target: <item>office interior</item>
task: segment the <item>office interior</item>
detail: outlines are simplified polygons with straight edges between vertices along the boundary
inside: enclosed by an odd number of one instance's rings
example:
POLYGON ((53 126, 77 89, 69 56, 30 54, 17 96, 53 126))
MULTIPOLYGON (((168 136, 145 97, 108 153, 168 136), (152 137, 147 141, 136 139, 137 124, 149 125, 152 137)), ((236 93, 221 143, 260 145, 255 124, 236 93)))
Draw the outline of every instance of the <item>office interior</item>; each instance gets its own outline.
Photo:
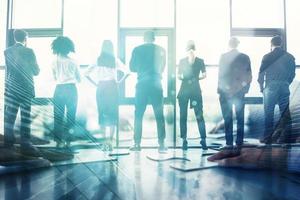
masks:
MULTIPOLYGON (((59 36, 69 36, 75 44, 75 52, 70 55, 80 66, 82 76, 89 66, 95 63, 101 49, 102 41, 107 39, 113 42, 115 54, 128 68, 132 50, 143 42, 143 34, 148 30, 154 31, 156 38, 155 42, 166 50, 167 60, 162 79, 166 128, 166 144, 171 160, 156 161, 148 157, 166 158, 157 152, 158 145, 155 118, 151 106, 147 106, 143 122, 142 152, 132 152, 128 150, 133 144, 134 131, 135 87, 137 76, 133 74, 119 84, 119 121, 113 144, 116 155, 111 155, 102 148, 107 136, 98 124, 96 100, 96 88, 83 77, 78 86, 78 106, 74 131, 71 144, 67 151, 73 154, 72 158, 51 162, 50 166, 39 166, 38 161, 14 161, 0 163, 0 199, 295 199, 299 198, 300 184, 300 176, 296 174, 284 173, 268 170, 240 169, 215 167, 187 172, 175 170, 170 165, 184 161, 171 158, 177 157, 186 159, 191 162, 207 162, 207 155, 203 157, 197 125, 193 110, 189 109, 188 120, 188 151, 182 151, 179 122, 179 106, 176 98, 181 82, 177 76, 177 70, 180 59, 186 56, 186 44, 189 39, 195 41, 197 55, 205 61, 207 78, 200 81, 203 98, 203 110, 207 133, 207 146, 218 147, 225 145, 225 136, 222 115, 217 91, 218 77, 218 67, 220 56, 228 50, 228 40, 232 37, 236 37, 240 40, 239 50, 249 55, 251 62, 253 80, 245 99, 245 143, 258 144, 263 134, 264 123, 263 97, 257 82, 259 69, 263 55, 270 52, 270 41, 273 36, 280 35, 283 40, 283 48, 295 56, 296 62, 296 76, 291 86, 290 107, 293 120, 293 130, 297 131, 297 113, 299 102, 297 91, 299 85, 300 43, 300 18, 298 14, 300 4, 298 0, 0 0, 0 120, 0 135, 3 139, 4 127, 4 101, 5 65, 4 50, 13 43, 13 29, 24 29, 28 34, 27 46, 34 50, 40 69, 40 74, 34 78, 36 95, 32 103, 31 141, 38 148, 57 152, 53 135, 53 95, 55 87, 51 66, 54 58, 51 48, 52 41, 59 36), (26 168, 22 166, 26 162, 26 168)), ((19 115, 15 127, 15 135, 19 134, 19 115)), ((276 107, 275 120, 280 120, 279 111, 276 107)))

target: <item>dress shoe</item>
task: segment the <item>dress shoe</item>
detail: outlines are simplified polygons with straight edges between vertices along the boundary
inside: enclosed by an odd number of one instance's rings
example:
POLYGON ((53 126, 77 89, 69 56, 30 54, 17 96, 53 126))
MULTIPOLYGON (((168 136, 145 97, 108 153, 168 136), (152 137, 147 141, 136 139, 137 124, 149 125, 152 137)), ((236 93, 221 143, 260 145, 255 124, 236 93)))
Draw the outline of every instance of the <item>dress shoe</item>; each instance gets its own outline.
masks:
POLYGON ((35 157, 40 157, 42 156, 40 150, 32 145, 33 144, 21 144, 21 148, 20 149, 22 154, 25 155, 35 157))
POLYGON ((74 154, 70 152, 64 152, 60 151, 52 150, 41 149, 40 151, 43 158, 47 159, 48 160, 53 162, 69 160, 74 158, 74 154))
POLYGON ((227 145, 222 147, 221 146, 220 150, 233 150, 234 148, 234 146, 232 145, 227 145))
POLYGON ((200 142, 201 145, 203 150, 207 150, 208 148, 206 144, 206 140, 204 139, 203 138, 200 142))
POLYGON ((141 148, 139 144, 136 144, 130 148, 130 151, 141 151, 141 148))
POLYGON ((187 140, 183 140, 182 149, 183 150, 185 151, 188 150, 188 144, 187 140))
POLYGON ((260 139, 260 143, 268 144, 272 144, 272 136, 265 136, 264 138, 260 139))
POLYGON ((168 149, 167 146, 166 148, 164 144, 160 144, 158 150, 159 153, 166 153, 168 149))

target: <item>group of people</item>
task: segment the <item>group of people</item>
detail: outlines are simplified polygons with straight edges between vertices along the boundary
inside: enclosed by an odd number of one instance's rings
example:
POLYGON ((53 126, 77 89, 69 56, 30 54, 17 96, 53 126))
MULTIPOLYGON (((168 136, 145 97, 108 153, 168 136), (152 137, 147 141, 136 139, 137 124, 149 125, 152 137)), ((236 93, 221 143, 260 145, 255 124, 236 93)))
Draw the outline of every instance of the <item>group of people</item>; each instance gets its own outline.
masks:
MULTIPOLYGON (((7 147, 12 147, 15 141, 13 131, 17 113, 20 107, 21 115, 21 147, 26 151, 35 151, 35 147, 30 143, 31 102, 35 95, 33 77, 39 74, 39 68, 33 50, 26 47, 28 34, 23 30, 17 28, 14 32, 14 37, 16 44, 5 50, 6 70, 5 93, 5 121, 4 142, 7 147)), ((134 48, 129 65, 130 71, 137 74, 137 79, 135 99, 134 142, 133 151, 141 151, 141 144, 143 116, 148 103, 152 104, 157 125, 159 151, 167 151, 164 141, 166 136, 164 113, 163 90, 161 82, 166 63, 166 50, 155 43, 155 35, 153 31, 147 31, 144 35, 144 44, 134 48)), ((289 141, 291 132, 291 119, 289 109, 289 87, 295 76, 295 58, 282 48, 282 40, 280 36, 275 36, 271 41, 271 52, 264 56, 260 68, 258 81, 264 96, 265 126, 265 134, 262 141, 266 143, 272 142, 274 130, 274 107, 278 103, 282 117, 281 126, 282 133, 278 137, 278 142, 284 143, 289 141)), ((221 56, 219 65, 218 86, 219 100, 225 125, 226 147, 233 148, 233 105, 235 109, 237 124, 237 135, 236 144, 239 148, 243 145, 244 133, 244 118, 245 96, 249 89, 252 78, 250 58, 245 54, 238 51, 239 40, 233 36, 229 42, 230 50, 221 56)), ((78 97, 77 93, 76 84, 80 82, 81 78, 78 65, 68 54, 75 51, 74 44, 70 38, 63 36, 59 36, 52 43, 51 47, 56 57, 52 65, 53 76, 56 82, 56 86, 53 98, 54 112, 54 135, 58 147, 69 146, 74 129, 78 97), (66 124, 64 118, 66 111, 66 124)), ((102 49, 96 63, 88 68, 85 75, 96 88, 96 98, 100 126, 109 128, 110 138, 106 148, 112 151, 112 142, 118 121, 119 111, 118 81, 117 77, 118 71, 123 72, 125 79, 128 75, 129 71, 115 55, 112 41, 105 40, 102 45, 102 49)), ((207 149, 205 121, 203 115, 203 100, 199 80, 206 78, 206 72, 204 60, 196 56, 196 47, 194 41, 188 41, 186 48, 187 56, 180 60, 178 68, 178 77, 182 82, 177 96, 180 110, 180 131, 183 142, 182 149, 188 150, 187 135, 187 120, 188 106, 194 110, 201 139, 200 143, 203 149, 207 149)))
MULTIPOLYGON (((263 56, 258 76, 258 81, 260 88, 260 90, 263 94, 264 110, 265 120, 264 135, 261 139, 261 142, 268 144, 275 142, 276 143, 288 143, 292 142, 292 122, 289 109, 289 102, 290 92, 289 87, 295 77, 295 72, 296 68, 294 56, 287 52, 282 47, 282 38, 279 36, 274 36, 271 40, 271 52, 263 56), (280 119, 276 126, 274 126, 274 113, 276 104, 278 105, 280 110, 280 119)), ((233 144, 232 106, 235 106, 236 117, 237 121, 237 129, 236 146, 243 146, 244 131, 244 117, 245 95, 249 90, 250 84, 252 80, 250 59, 246 54, 240 53, 237 49, 240 41, 234 37, 230 39, 229 44, 230 50, 221 56, 219 66, 218 90, 220 103, 225 126, 226 145, 231 148, 233 144)))

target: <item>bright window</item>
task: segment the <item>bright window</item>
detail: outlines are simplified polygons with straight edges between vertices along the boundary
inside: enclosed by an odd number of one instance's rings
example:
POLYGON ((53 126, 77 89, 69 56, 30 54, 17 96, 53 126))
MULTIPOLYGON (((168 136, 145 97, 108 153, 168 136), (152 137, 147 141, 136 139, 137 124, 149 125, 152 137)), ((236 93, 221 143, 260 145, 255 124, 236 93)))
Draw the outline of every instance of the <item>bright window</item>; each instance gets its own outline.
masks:
POLYGON ((271 37, 239 37, 240 42, 239 49, 242 52, 246 54, 250 57, 251 62, 252 74, 252 81, 249 92, 249 93, 246 95, 251 97, 256 96, 261 96, 259 85, 257 81, 258 80, 258 76, 259 70, 263 56, 268 53, 270 52, 270 45, 271 37))
POLYGON ((300 21, 299 12, 300 8, 300 4, 299 0, 288 0, 287 2, 286 0, 287 6, 287 50, 291 53, 296 57, 296 62, 299 66, 300 62, 300 47, 299 49, 300 41, 300 26, 299 28, 300 21))
POLYGON ((7 7, 7 0, 0 0, 0 66, 3 66, 5 63, 4 55, 3 51, 5 50, 6 44, 6 19, 7 11, 6 13, 7 7))
POLYGON ((101 50, 101 45, 103 40, 106 39, 112 40, 114 44, 115 52, 117 52, 117 10, 117 0, 109 0, 105 1, 93 0, 65 0, 64 25, 64 35, 69 36, 73 40, 75 44, 75 48, 77 59, 80 64, 90 64, 95 62, 101 50))
POLYGON ((121 27, 174 27, 174 0, 120 0, 120 13, 121 27))
POLYGON ((284 28, 284 0, 232 0, 232 9, 233 27, 246 28, 284 28))
POLYGON ((39 75, 34 78, 35 80, 35 87, 36 97, 52 97, 53 95, 55 84, 53 77, 52 70, 51 71, 52 63, 54 59, 51 48, 51 44, 54 39, 53 37, 44 37, 40 38, 29 38, 28 41, 28 47, 33 49, 35 53, 39 67, 40 67, 40 71, 39 75))
POLYGON ((62 20, 61 18, 62 10, 62 0, 13 0, 13 28, 61 28, 61 24, 62 20))
POLYGON ((227 48, 227 42, 229 38, 230 34, 230 25, 229 4, 229 0, 177 0, 177 17, 176 15, 177 21, 176 27, 177 33, 176 38, 177 64, 180 58, 185 57, 185 48, 187 40, 194 40, 196 44, 196 48, 198 53, 200 57, 204 58, 205 64, 217 64, 220 56, 227 48))

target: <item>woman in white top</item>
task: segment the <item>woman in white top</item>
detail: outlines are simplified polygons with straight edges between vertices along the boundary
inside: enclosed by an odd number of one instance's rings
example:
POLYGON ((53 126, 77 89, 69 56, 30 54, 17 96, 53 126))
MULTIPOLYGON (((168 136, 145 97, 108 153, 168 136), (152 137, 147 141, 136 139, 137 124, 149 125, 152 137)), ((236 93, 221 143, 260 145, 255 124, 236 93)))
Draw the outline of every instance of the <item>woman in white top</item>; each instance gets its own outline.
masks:
POLYGON ((57 56, 53 63, 53 75, 56 82, 56 88, 54 94, 53 100, 54 106, 54 129, 55 139, 57 143, 57 147, 65 147, 65 145, 70 146, 70 136, 74 131, 75 119, 77 107, 77 103, 78 99, 77 92, 76 83, 80 82, 80 75, 79 71, 78 66, 75 61, 68 56, 69 53, 75 51, 74 47, 74 43, 67 37, 59 36, 52 43, 52 47, 53 53, 57 56), (66 118, 67 116, 66 124, 64 124, 64 116, 66 110, 66 118))
POLYGON ((112 42, 109 40, 104 40, 102 45, 102 49, 100 55, 97 60, 97 64, 90 67, 86 72, 86 76, 93 84, 97 86, 96 97, 98 112, 98 122, 101 127, 108 127, 110 134, 110 138, 104 149, 112 150, 112 142, 118 121, 118 112, 119 108, 118 95, 118 90, 117 71, 120 70, 124 73, 126 71, 124 66, 122 62, 115 57, 112 42))

